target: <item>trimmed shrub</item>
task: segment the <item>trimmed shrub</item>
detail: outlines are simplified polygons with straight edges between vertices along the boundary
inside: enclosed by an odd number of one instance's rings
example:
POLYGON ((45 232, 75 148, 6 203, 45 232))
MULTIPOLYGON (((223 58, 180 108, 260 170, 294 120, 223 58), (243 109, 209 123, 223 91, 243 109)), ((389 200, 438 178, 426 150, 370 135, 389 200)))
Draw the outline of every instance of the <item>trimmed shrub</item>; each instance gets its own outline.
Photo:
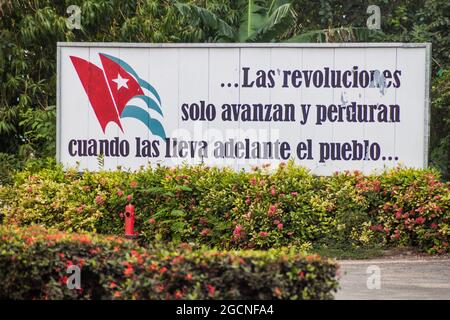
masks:
POLYGON ((331 299, 338 286, 336 277, 337 265, 331 261, 322 259, 318 256, 307 256, 287 250, 251 251, 220 251, 198 248, 194 250, 187 244, 183 243, 176 247, 156 247, 144 248, 128 240, 110 236, 100 236, 50 231, 35 226, 24 229, 2 226, 0 232, 0 299, 213 299, 331 299), (67 273, 67 267, 77 265, 81 271, 81 289, 69 289, 66 283, 72 283, 71 272, 67 273))
POLYGON ((371 199, 371 205, 369 215, 371 223, 369 229, 374 232, 375 237, 381 238, 385 244, 393 246, 415 246, 425 249, 431 253, 444 253, 449 251, 450 231, 450 184, 441 182, 433 172, 426 172, 409 169, 396 172, 391 172, 367 182, 360 178, 357 186, 363 190, 365 197, 371 199))
POLYGON ((39 224, 67 231, 84 231, 119 235, 123 234, 123 213, 126 203, 132 203, 136 208, 136 227, 142 243, 150 243, 156 241, 179 242, 193 242, 223 249, 242 248, 246 249, 257 248, 261 249, 300 245, 306 243, 331 244, 342 243, 360 246, 379 244, 388 246, 409 245, 431 252, 449 252, 450 228, 448 222, 450 215, 450 184, 439 181, 439 176, 435 171, 400 168, 391 169, 376 175, 365 176, 356 171, 338 173, 329 177, 312 176, 307 170, 290 162, 271 171, 266 168, 257 168, 252 172, 238 172, 228 169, 209 168, 204 166, 171 168, 157 167, 131 173, 122 171, 78 172, 74 170, 65 171, 60 167, 37 171, 25 170, 16 174, 14 184, 0 189, 1 209, 5 222, 23 225, 39 224), (402 218, 398 219, 398 211, 402 211, 402 218))

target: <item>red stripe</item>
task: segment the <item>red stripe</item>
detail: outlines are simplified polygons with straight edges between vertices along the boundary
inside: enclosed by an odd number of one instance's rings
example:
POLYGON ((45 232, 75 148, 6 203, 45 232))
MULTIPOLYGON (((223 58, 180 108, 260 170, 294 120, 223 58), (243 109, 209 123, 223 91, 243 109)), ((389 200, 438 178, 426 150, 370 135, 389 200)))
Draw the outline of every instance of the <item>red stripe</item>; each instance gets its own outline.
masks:
POLYGON ((104 133, 107 125, 111 121, 116 123, 123 132, 123 130, 106 81, 103 72, 103 70, 91 63, 83 59, 74 56, 70 56, 72 62, 78 75, 101 127, 104 133))

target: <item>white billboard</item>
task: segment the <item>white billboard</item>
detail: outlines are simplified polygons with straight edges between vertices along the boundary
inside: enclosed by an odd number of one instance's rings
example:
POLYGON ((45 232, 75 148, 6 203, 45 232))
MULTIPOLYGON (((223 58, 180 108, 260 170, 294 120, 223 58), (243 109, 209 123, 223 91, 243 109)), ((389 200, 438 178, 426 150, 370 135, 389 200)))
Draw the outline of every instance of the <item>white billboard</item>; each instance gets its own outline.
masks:
POLYGON ((142 44, 116 43, 58 43, 58 118, 57 157, 65 166, 91 170, 123 168, 132 169, 159 164, 169 166, 204 163, 211 166, 229 166, 238 170, 269 163, 275 165, 292 159, 300 165, 310 168, 314 174, 329 175, 336 171, 359 170, 368 173, 399 165, 422 168, 427 165, 429 113, 429 76, 430 44, 369 43, 335 44, 142 44))

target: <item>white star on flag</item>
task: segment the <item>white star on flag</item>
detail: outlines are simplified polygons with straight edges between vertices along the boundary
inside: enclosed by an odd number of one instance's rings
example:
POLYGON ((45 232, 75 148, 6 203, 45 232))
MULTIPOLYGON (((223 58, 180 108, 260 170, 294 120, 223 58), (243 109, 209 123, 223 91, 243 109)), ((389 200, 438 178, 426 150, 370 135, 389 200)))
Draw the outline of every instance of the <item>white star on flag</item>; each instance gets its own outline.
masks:
POLYGON ((129 79, 123 78, 122 78, 120 74, 118 74, 116 79, 112 79, 116 84, 117 82, 117 90, 118 90, 123 87, 124 87, 128 89, 127 81, 128 83, 129 79))

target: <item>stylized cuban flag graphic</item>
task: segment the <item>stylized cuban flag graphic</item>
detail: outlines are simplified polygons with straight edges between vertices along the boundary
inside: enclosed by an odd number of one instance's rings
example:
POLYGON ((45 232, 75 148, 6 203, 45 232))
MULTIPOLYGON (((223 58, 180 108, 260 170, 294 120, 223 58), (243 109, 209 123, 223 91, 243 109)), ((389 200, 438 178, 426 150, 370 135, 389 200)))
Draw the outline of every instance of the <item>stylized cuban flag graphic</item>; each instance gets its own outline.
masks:
POLYGON ((164 139, 167 138, 162 124, 156 119, 151 117, 149 111, 152 110, 163 116, 160 96, 153 86, 138 76, 138 75, 127 63, 120 59, 104 53, 99 54, 103 70, 90 62, 75 56, 70 57, 73 64, 101 127, 104 133, 108 122, 115 122, 123 132, 122 125, 120 121, 121 118, 134 118, 142 122, 147 126, 151 133, 164 139), (136 104, 139 100, 143 101, 147 108, 142 108, 136 104))

